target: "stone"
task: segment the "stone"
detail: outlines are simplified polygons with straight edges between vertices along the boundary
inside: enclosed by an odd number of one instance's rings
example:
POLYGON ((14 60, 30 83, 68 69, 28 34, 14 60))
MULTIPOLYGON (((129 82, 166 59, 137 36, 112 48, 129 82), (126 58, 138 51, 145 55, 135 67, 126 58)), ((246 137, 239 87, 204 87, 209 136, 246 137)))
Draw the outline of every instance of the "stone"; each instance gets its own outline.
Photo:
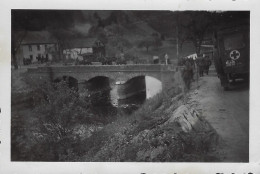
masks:
POLYGON ((193 129, 195 129, 196 125, 196 124, 200 124, 199 114, 193 109, 189 109, 184 105, 180 105, 172 114, 172 115, 166 123, 166 124, 174 122, 178 122, 180 126, 184 132, 189 132, 193 129))

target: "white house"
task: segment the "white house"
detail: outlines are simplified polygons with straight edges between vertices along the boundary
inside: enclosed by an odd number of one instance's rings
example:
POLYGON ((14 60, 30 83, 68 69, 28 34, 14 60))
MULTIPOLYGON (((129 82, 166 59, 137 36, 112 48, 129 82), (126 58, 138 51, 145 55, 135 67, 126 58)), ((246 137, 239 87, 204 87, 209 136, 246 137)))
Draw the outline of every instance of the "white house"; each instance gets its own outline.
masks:
POLYGON ((65 49, 63 50, 63 54, 64 54, 66 59, 76 59, 78 58, 79 60, 83 60, 83 55, 86 54, 90 53, 91 54, 93 53, 93 49, 91 48, 71 48, 69 49, 65 49))
POLYGON ((95 57, 98 57, 105 56, 105 47, 103 43, 96 38, 82 38, 80 39, 74 39, 70 41, 67 47, 63 51, 63 55, 64 55, 66 59, 76 59, 83 60, 83 58, 84 56, 95 55, 95 57))
POLYGON ((32 60, 32 62, 36 62, 39 60, 36 58, 41 57, 49 59, 47 60, 52 60, 55 55, 57 54, 58 50, 58 45, 56 40, 51 36, 49 32, 45 31, 30 31, 29 33, 28 31, 21 43, 19 52, 18 57, 19 61, 23 60, 23 58, 32 60))

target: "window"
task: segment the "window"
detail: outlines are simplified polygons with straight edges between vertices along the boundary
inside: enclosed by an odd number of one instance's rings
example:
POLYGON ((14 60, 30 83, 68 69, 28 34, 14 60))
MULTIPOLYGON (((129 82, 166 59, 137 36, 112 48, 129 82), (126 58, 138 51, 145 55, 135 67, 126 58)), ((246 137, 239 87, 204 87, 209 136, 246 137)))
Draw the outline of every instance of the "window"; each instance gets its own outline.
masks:
POLYGON ((29 51, 32 51, 32 46, 31 45, 27 46, 29 47, 29 51))
POLYGON ((30 55, 30 60, 33 60, 33 55, 30 55))
POLYGON ((41 45, 37 45, 37 49, 39 52, 41 47, 39 46, 41 45))
POLYGON ((242 34, 235 34, 233 35, 232 35, 224 39, 224 44, 225 50, 230 50, 237 49, 245 47, 245 44, 244 39, 242 34))

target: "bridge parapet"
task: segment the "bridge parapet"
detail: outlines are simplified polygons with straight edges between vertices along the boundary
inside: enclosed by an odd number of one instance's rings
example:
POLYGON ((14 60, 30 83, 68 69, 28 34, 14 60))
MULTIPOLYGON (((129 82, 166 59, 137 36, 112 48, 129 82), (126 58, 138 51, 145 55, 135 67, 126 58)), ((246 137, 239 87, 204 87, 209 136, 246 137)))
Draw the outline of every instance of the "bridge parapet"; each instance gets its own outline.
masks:
POLYGON ((172 65, 161 65, 155 64, 157 65, 151 64, 137 64, 135 65, 88 65, 68 66, 52 66, 46 67, 30 68, 29 67, 28 72, 48 72, 52 71, 59 72, 76 72, 74 71, 81 72, 95 72, 99 71, 106 72, 110 72, 117 71, 115 72, 126 71, 151 71, 175 71, 176 66, 172 65))
POLYGON ((153 77, 161 81, 163 89, 168 89, 173 86, 175 82, 174 75, 176 71, 176 66, 172 65, 144 64, 136 65, 101 65, 95 66, 91 65, 69 66, 51 66, 47 67, 29 68, 27 72, 31 74, 31 78, 37 79, 41 81, 52 81, 56 79, 64 76, 68 76, 76 79, 79 84, 83 84, 87 81, 91 79, 99 76, 103 76, 107 77, 111 80, 110 82, 114 83, 118 81, 127 81, 135 77, 142 76, 148 76, 153 77))

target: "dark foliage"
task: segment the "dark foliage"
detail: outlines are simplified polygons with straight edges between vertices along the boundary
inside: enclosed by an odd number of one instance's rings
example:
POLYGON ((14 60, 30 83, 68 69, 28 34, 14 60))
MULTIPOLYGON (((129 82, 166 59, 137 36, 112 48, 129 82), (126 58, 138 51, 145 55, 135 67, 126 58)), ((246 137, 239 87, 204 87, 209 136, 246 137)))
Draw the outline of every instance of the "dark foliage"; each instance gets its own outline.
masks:
MULTIPOLYGON (((80 97, 78 93, 75 89, 69 87, 66 82, 62 81, 55 84, 42 84, 41 88, 37 88, 30 93, 31 97, 30 98, 32 111, 30 111, 28 116, 20 112, 16 113, 12 113, 12 160, 17 161, 68 161, 75 160, 85 148, 80 146, 82 141, 82 133, 77 132, 77 127, 80 125, 102 125, 111 121, 107 110, 105 119, 103 114, 98 107, 93 104, 94 100, 91 100, 94 96, 86 97, 80 97)), ((103 99, 101 94, 98 98, 103 99)))

